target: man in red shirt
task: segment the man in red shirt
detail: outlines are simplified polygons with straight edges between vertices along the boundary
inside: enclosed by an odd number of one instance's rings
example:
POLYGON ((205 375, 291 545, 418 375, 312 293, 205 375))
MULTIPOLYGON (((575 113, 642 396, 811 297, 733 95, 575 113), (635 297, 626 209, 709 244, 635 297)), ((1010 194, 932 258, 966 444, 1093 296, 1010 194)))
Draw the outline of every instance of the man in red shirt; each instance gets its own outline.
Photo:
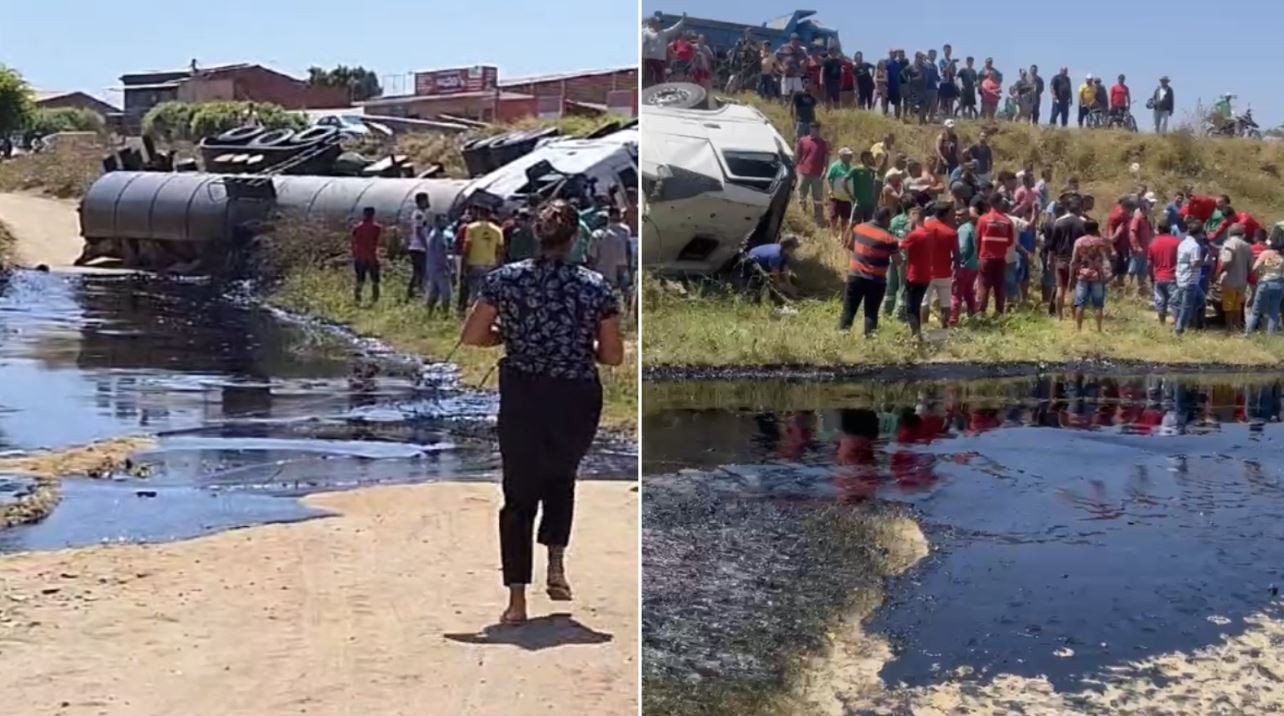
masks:
POLYGON ((1016 242, 1016 231, 1013 223, 1001 209, 1005 208, 1005 201, 1000 197, 995 197, 993 206, 981 216, 977 223, 976 233, 979 246, 980 270, 980 280, 979 311, 983 316, 987 309, 991 291, 995 297, 996 315, 1003 315, 1006 305, 1006 256, 1009 249, 1016 242))
POLYGON ((1131 217, 1129 233, 1131 256, 1128 267, 1128 274, 1132 279, 1139 294, 1143 299, 1146 295, 1148 270, 1146 265, 1149 246, 1154 236, 1154 229, 1150 219, 1150 212, 1157 198, 1153 192, 1148 192, 1143 198, 1131 217))
POLYGON ((1124 279, 1128 272, 1132 241, 1130 236, 1131 228, 1130 220, 1137 207, 1136 200, 1132 195, 1125 195, 1119 199, 1118 204, 1108 213, 1105 238, 1111 242, 1113 247, 1114 263, 1112 267, 1116 288, 1122 288, 1124 279))
POLYGON ((820 122, 812 122, 808 134, 798 140, 796 150, 796 167, 798 174, 800 208, 806 213, 808 195, 811 194, 813 218, 818 226, 825 226, 823 205, 824 199, 824 175, 828 167, 828 146, 820 134, 820 122))
POLYGON ((1180 241, 1177 237, 1170 234, 1161 234, 1152 240, 1146 252, 1149 274, 1153 285, 1154 299, 1154 306, 1159 322, 1163 325, 1166 321, 1170 305, 1177 297, 1176 278, 1177 258, 1180 241))
POLYGON ((954 219, 954 207, 951 201, 940 201, 932 207, 933 217, 926 222, 925 227, 930 233, 932 271, 926 299, 922 306, 922 322, 927 323, 931 308, 936 307, 939 313, 940 321, 943 328, 948 328, 950 324, 953 282, 955 269, 959 262, 959 254, 960 250, 958 233, 951 223, 954 219))
POLYGON ((351 247, 356 278, 354 297, 356 302, 360 304, 362 288, 368 275, 372 286, 371 296, 373 302, 378 302, 380 293, 380 267, 378 257, 378 247, 383 228, 375 219, 375 209, 371 207, 364 207, 362 221, 355 224, 351 232, 351 247))
POLYGON ((915 207, 909 211, 910 222, 914 228, 901 240, 900 246, 906 260, 906 313, 911 332, 916 337, 920 335, 922 316, 922 302, 932 281, 933 267, 932 255, 933 243, 932 232, 924 226, 922 209, 915 207))
POLYGON ((1125 75, 1119 75, 1117 84, 1111 87, 1109 97, 1111 114, 1123 118, 1130 112, 1131 104, 1131 95, 1130 90, 1125 82, 1125 75))

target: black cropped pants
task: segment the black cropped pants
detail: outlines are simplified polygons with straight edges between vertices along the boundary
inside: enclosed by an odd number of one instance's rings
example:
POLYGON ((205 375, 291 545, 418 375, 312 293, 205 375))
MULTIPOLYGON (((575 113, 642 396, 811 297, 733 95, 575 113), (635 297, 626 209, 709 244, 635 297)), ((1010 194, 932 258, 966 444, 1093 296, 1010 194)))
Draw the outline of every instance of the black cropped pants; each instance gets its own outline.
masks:
POLYGON ((499 378, 500 400, 498 427, 504 503, 498 517, 504 585, 525 585, 531 582, 533 554, 532 535, 537 512, 542 508, 538 537, 539 544, 557 547, 568 545, 573 517, 575 482, 579 465, 591 445, 597 430, 602 407, 602 389, 599 380, 567 380, 524 372, 502 365, 499 378))

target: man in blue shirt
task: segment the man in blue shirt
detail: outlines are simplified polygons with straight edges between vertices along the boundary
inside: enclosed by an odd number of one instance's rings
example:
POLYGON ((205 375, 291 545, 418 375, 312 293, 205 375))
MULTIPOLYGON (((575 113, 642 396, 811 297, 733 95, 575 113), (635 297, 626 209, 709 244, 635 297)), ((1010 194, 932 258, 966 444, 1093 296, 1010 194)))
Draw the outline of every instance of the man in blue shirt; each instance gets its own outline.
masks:
POLYGON ((894 115, 898 120, 902 116, 901 93, 901 74, 905 67, 903 51, 892 49, 889 54, 889 59, 886 64, 887 80, 888 104, 894 108, 894 115))
POLYGON ((919 115, 920 124, 927 124, 934 121, 935 113, 938 101, 940 80, 940 74, 935 61, 935 49, 930 54, 925 60, 922 68, 923 80, 923 93, 920 98, 919 115))
POLYGON ((779 302, 786 295, 791 294, 792 290, 788 283, 788 268, 792 255, 799 245, 799 240, 792 236, 786 236, 777 243, 763 244, 748 251, 743 262, 745 279, 747 286, 756 298, 760 298, 764 288, 772 289, 769 293, 774 301, 779 302))
POLYGON ((1180 213, 1185 199, 1183 191, 1179 191, 1174 194, 1173 200, 1165 207, 1165 220, 1163 228, 1164 232, 1175 234, 1182 229, 1183 223, 1180 213))

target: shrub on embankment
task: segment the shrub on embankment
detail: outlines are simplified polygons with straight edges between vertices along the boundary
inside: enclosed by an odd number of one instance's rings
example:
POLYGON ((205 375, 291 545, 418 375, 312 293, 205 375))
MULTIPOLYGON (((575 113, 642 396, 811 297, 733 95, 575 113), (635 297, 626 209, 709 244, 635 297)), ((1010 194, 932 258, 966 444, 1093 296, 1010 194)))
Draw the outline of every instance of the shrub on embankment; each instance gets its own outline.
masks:
POLYGON ((107 148, 78 146, 19 156, 0 162, 0 192, 41 191, 60 198, 77 198, 83 195, 102 173, 102 157, 107 148))

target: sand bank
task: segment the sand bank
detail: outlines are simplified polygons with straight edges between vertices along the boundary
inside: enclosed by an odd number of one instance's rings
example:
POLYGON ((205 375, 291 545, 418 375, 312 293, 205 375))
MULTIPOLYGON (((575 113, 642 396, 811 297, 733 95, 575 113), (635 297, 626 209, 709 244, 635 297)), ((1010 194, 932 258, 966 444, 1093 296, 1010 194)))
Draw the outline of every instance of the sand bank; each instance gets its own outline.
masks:
MULTIPOLYGON (((637 494, 630 483, 581 483, 568 568, 577 598, 567 607, 534 593, 530 606, 533 623, 521 628, 491 628, 502 607, 495 518, 500 496, 494 484, 440 484, 381 487, 308 497, 308 505, 336 512, 338 516, 293 524, 256 527, 173 544, 81 549, 0 557, 0 688, 8 714, 176 714, 440 714, 545 713, 628 714, 637 712, 637 494)), ((536 561, 537 580, 542 577, 543 556, 536 561)))

